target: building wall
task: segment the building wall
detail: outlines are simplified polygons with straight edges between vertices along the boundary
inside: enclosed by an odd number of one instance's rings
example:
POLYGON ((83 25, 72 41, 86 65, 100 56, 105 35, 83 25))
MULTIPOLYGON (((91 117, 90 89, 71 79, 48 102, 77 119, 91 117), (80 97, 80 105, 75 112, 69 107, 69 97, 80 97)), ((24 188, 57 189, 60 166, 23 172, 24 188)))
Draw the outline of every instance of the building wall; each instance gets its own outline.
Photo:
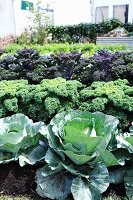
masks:
POLYGON ((91 22, 91 13, 90 0, 55 0, 54 5, 54 21, 55 25, 64 25, 77 24, 83 22, 81 23, 88 22, 86 23, 91 22))
POLYGON ((133 0, 93 0, 94 8, 93 22, 95 22, 95 15, 96 7, 105 6, 109 6, 109 14, 108 18, 110 19, 113 18, 113 6, 116 5, 122 5, 129 4, 129 9, 128 18, 128 22, 133 22, 133 0))
MULTIPOLYGON (((34 25, 33 22, 32 17, 33 19, 32 13, 28 10, 22 10, 21 7, 21 0, 14 0, 14 7, 15 17, 16 31, 16 35, 20 35, 24 30, 26 28, 30 26, 28 25, 34 25)), ((41 11, 45 13, 47 12, 47 9, 45 8, 50 7, 51 9, 52 5, 52 1, 54 0, 42 0, 42 2, 39 9, 43 10, 41 11)), ((34 7, 34 9, 37 9, 37 0, 28 0, 28 1, 33 3, 34 7)))
MULTIPOLYGON (((16 29, 16 35, 20 35, 21 32, 26 28, 27 28, 30 23, 31 12, 28 10, 21 10, 21 0, 14 0, 13 8, 14 8, 15 23, 16 29)), ((29 1, 32 2, 32 0, 29 1)))
POLYGON ((3 0, 0 0, 0 36, 5 36, 11 34, 15 35, 16 34, 15 25, 14 17, 13 6, 13 0, 4 0, 4 3, 3 0))
MULTIPOLYGON (((13 35, 20 35, 24 30, 26 28, 30 25, 32 25, 32 15, 30 11, 28 10, 22 10, 21 7, 21 0, 0 0, 0 36, 13 35)), ((42 8, 44 8, 50 3, 50 7, 53 0, 42 0, 42 8)), ((28 1, 33 3, 35 8, 36 8, 36 4, 37 0, 28 0, 28 1)), ((44 10, 44 12, 46 12, 45 9, 44 10)))

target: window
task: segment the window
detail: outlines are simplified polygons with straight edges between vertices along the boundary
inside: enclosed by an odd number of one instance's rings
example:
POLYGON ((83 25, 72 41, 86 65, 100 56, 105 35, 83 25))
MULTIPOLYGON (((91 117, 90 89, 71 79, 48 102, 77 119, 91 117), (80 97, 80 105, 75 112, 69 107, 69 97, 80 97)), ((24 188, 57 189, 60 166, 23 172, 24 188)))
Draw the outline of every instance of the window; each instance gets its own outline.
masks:
POLYGON ((95 21, 97 23, 102 22, 103 21, 107 19, 108 19, 108 17, 109 7, 107 6, 103 6, 99 7, 96 7, 96 13, 95 18, 96 16, 95 21))
POLYGON ((127 4, 125 5, 117 5, 113 6, 113 17, 119 19, 121 22, 126 23, 128 22, 128 13, 129 5, 127 4))
POLYGON ((22 0, 21 3, 21 10, 29 10, 33 8, 33 3, 28 1, 22 0))

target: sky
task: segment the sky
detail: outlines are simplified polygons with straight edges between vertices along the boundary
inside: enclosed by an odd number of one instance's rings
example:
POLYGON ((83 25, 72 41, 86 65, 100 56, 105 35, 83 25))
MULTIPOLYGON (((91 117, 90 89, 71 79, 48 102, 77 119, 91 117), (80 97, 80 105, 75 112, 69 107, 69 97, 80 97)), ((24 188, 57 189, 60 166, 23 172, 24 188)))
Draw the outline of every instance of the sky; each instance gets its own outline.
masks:
POLYGON ((73 24, 77 24, 81 22, 90 22, 91 15, 90 12, 90 7, 89 0, 55 0, 54 5, 54 11, 55 9, 54 15, 55 23, 56 25, 73 24))

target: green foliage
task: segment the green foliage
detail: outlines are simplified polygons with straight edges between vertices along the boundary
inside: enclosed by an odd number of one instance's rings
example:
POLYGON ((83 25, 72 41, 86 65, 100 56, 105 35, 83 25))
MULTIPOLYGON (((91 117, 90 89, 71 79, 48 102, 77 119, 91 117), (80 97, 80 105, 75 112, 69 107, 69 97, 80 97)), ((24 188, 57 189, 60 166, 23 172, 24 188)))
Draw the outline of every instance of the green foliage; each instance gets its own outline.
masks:
POLYGON ((109 176, 107 166, 119 165, 115 157, 108 150, 108 146, 110 142, 112 137, 118 133, 117 126, 119 122, 115 117, 98 112, 93 113, 78 111, 71 110, 57 114, 50 122, 47 128, 40 132, 47 137, 48 141, 50 147, 46 153, 45 160, 47 164, 44 168, 39 169, 37 172, 37 191, 41 197, 48 197, 52 199, 61 199, 65 198, 72 192, 73 196, 75 200, 86 199, 95 200, 95 198, 100 199, 100 194, 104 192, 109 185, 109 176), (103 154, 105 158, 107 153, 108 155, 108 159, 105 159, 103 163, 99 163, 99 161, 103 161, 103 154), (111 161, 110 164, 107 160, 111 161))
MULTIPOLYGON (((12 117, 1 118, 0 121, 0 163, 7 163, 14 160, 19 160, 19 162, 20 166, 24 166, 26 163, 31 164, 33 164, 35 162, 32 157, 33 157, 33 152, 35 151, 34 149, 32 153, 32 149, 35 148, 36 150, 36 146, 38 146, 39 142, 39 141, 42 137, 39 131, 44 124, 41 122, 37 122, 35 123, 26 116, 22 114, 17 114, 10 116, 12 117), (32 162, 33 159, 33 163, 32 162)), ((45 154, 44 150, 43 151, 45 154)))
POLYGON ((28 81, 24 80, 4 81, 0 81, 0 117, 5 117, 17 113, 23 113, 29 117, 36 121, 42 120, 47 122, 56 114, 62 111, 73 109, 78 109, 90 111, 100 111, 117 116, 120 120, 123 127, 129 122, 127 121, 132 121, 133 101, 133 87, 129 86, 127 80, 120 80, 108 82, 94 82, 91 86, 87 87, 84 86, 79 82, 75 80, 71 81, 67 81, 62 78, 58 78, 54 79, 49 79, 43 80, 40 84, 36 85, 32 85, 28 84, 28 81))
POLYGON ((101 35, 109 32, 121 25, 121 23, 119 20, 115 19, 111 19, 111 20, 104 21, 98 24, 91 24, 83 23, 76 25, 58 26, 54 26, 48 27, 48 33, 52 34, 52 41, 57 42, 62 42, 75 43, 85 41, 85 40, 91 42, 96 42, 96 39, 97 35, 101 35))
POLYGON ((94 111, 98 110, 106 113, 113 114, 122 120, 123 125, 125 125, 127 122, 127 117, 128 115, 128 120, 133 120, 132 116, 133 106, 133 92, 132 87, 129 86, 127 80, 116 80, 118 81, 102 82, 94 82, 88 87, 84 89, 80 92, 80 97, 81 95, 82 102, 80 106, 80 109, 90 111, 94 111))
POLYGON ((8 99, 4 100, 4 104, 5 108, 6 109, 13 112, 17 113, 18 111, 18 99, 16 98, 11 98, 13 99, 8 99))
POLYGON ((103 49, 109 50, 113 52, 116 51, 121 51, 126 49, 126 46, 122 44, 118 45, 96 45, 92 43, 88 43, 74 44, 64 43, 66 44, 60 43, 56 43, 46 44, 42 46, 43 45, 28 45, 24 44, 20 45, 21 44, 12 43, 14 44, 7 45, 5 48, 5 53, 10 54, 14 54, 18 51, 17 50, 24 48, 32 48, 37 50, 41 53, 39 54, 52 53, 69 52, 78 51, 76 52, 81 52, 87 56, 89 56, 93 54, 98 50, 103 49))
POLYGON ((97 24, 97 34, 100 36, 106 33, 108 33, 116 28, 120 26, 122 26, 122 24, 119 20, 114 18, 114 19, 102 21, 101 23, 97 24))
POLYGON ((130 127, 128 132, 122 133, 120 132, 116 137, 117 145, 117 149, 115 150, 115 154, 118 159, 118 157, 120 158, 125 157, 126 160, 128 160, 128 162, 126 162, 122 165, 125 165, 121 168, 119 168, 111 170, 110 177, 110 182, 115 184, 120 184, 118 183, 124 182, 126 194, 129 197, 127 198, 132 198, 133 196, 133 184, 132 186, 133 180, 133 122, 132 125, 130 127), (113 179, 113 182, 112 181, 113 179))
MULTIPOLYGON (((85 23, 81 23, 77 25, 56 26, 50 26, 51 22, 51 20, 47 17, 46 13, 42 12, 39 10, 33 10, 32 13, 34 19, 33 21, 35 25, 34 27, 29 27, 29 29, 25 30, 17 39, 18 43, 21 44, 40 44, 42 45, 47 42, 59 42, 63 43, 66 42, 71 43, 86 42, 91 42, 95 43, 96 41, 96 36, 101 35, 109 32, 121 25, 121 23, 119 20, 115 19, 104 21, 98 24, 94 24, 90 23, 89 24, 85 23)), ((38 4, 39 6, 39 1, 38 4)))
POLYGON ((67 80, 61 78, 57 78, 57 79, 50 80, 46 80, 42 81, 39 85, 31 85, 27 83, 29 82, 25 80, 5 81, 1 81, 0 84, 0 117, 10 116, 8 115, 20 112, 25 114, 35 120, 42 120, 46 121, 58 112, 72 108, 74 108, 78 107, 79 91, 82 86, 81 82, 75 81, 65 81, 67 80))
POLYGON ((116 137, 117 141, 118 141, 118 145, 116 145, 120 148, 124 148, 128 150, 130 152, 128 153, 133 153, 133 124, 130 128, 129 132, 130 131, 131 132, 127 133, 121 134, 116 137))
POLYGON ((51 25, 49 17, 48 18, 47 13, 39 9, 41 2, 42 1, 38 0, 36 1, 36 5, 37 9, 31 8, 30 7, 31 17, 29 17, 29 21, 31 25, 30 24, 18 38, 17 36, 17 43, 22 44, 28 44, 26 45, 35 44, 41 44, 41 45, 45 44, 47 39, 46 39, 48 34, 47 29, 47 27, 50 23, 51 25))
POLYGON ((124 25, 123 23, 123 27, 130 33, 131 32, 133 32, 133 23, 126 23, 124 25))

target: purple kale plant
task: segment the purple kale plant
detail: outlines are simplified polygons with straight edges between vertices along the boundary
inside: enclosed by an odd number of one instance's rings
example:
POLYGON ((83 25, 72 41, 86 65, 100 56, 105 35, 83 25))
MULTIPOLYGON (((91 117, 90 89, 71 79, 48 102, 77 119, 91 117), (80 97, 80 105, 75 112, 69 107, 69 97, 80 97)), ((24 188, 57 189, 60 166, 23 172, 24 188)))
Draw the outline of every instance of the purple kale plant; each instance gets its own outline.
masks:
POLYGON ((58 76, 60 73, 60 76, 67 79, 68 80, 69 80, 73 79, 75 68, 78 64, 80 62, 81 56, 83 54, 76 52, 73 52, 69 53, 63 53, 57 54, 53 56, 55 61, 56 61, 56 63, 58 67, 59 72, 58 76))
POLYGON ((116 66, 121 65, 125 63, 123 59, 124 52, 117 52, 113 53, 106 50, 99 50, 98 52, 91 57, 89 58, 89 62, 91 65, 92 70, 93 81, 98 81, 102 80, 103 81, 107 81, 112 80, 112 68, 114 67, 118 67, 116 66))

